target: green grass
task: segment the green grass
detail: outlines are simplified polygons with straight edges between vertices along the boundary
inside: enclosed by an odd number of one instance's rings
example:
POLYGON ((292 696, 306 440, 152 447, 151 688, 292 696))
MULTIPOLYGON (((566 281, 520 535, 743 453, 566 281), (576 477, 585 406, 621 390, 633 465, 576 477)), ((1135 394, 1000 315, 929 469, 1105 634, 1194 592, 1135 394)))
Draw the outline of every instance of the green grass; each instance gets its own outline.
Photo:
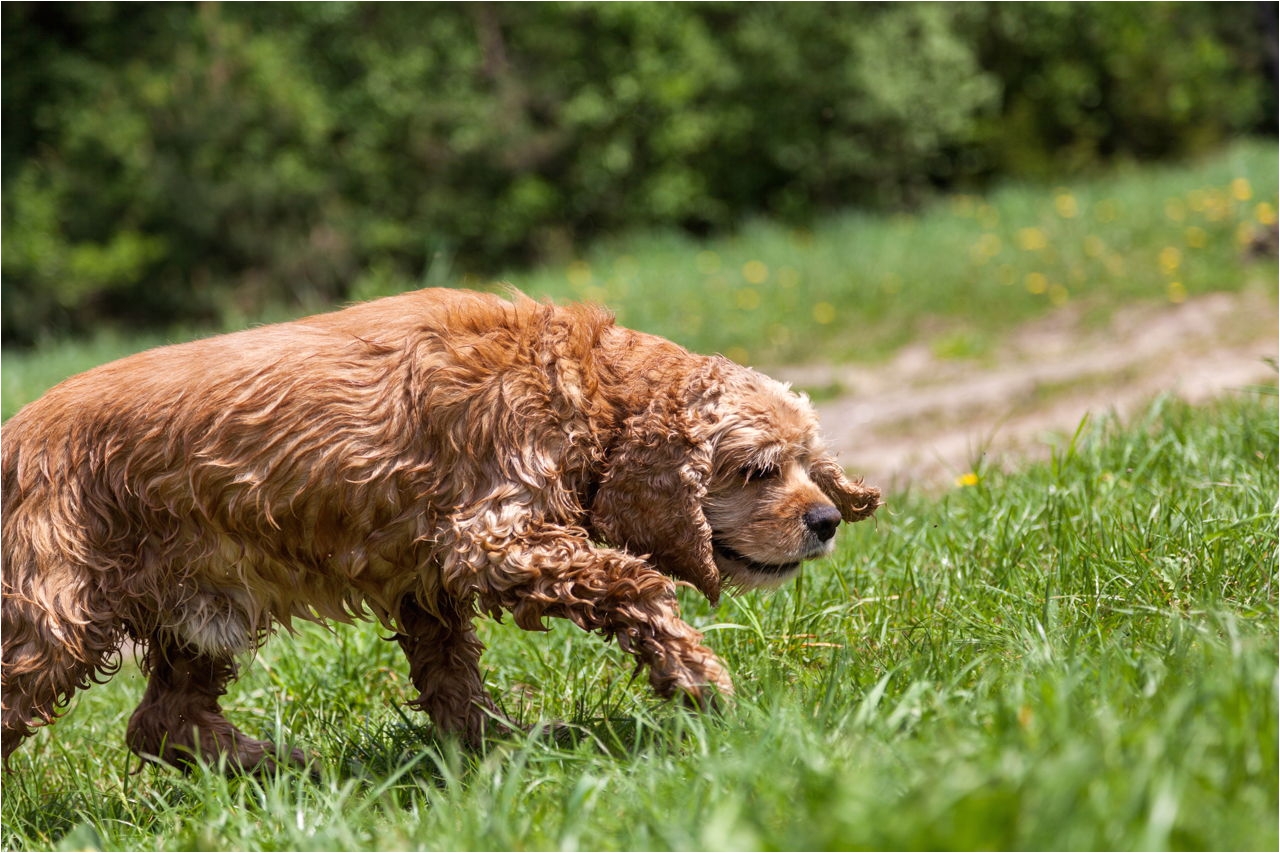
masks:
POLYGON ((1135 300, 1180 301, 1197 294, 1258 286, 1274 293, 1276 262, 1243 262, 1241 244, 1261 222, 1276 221, 1277 164, 1275 140, 1240 142, 1202 162, 1172 166, 1132 166, 1063 187, 1011 183, 985 197, 956 196, 930 206, 914 217, 855 213, 829 218, 804 231, 758 222, 732 237, 701 245, 669 233, 631 237, 601 246, 563 267, 510 277, 525 290, 566 299, 593 299, 616 309, 623 324, 663 334, 702 352, 720 351, 740 361, 761 364, 814 361, 876 360, 926 335, 942 356, 966 356, 985 350, 996 336, 1035 316, 1066 306, 1084 306, 1097 316, 1135 300))
MULTIPOLYGON (((589 299, 609 305, 625 325, 668 337, 700 353, 721 352, 744 364, 883 359, 905 343, 926 337, 939 356, 973 356, 988 351, 999 336, 1031 318, 1066 307, 1104 318, 1112 308, 1138 300, 1179 301, 1209 291, 1236 291, 1253 286, 1274 294, 1276 260, 1245 261, 1240 242, 1278 214, 1275 140, 1242 141, 1197 164, 1129 167, 1063 187, 1011 184, 985 197, 959 196, 941 200, 913 217, 847 213, 801 231, 758 221, 730 237, 699 243, 671 232, 633 235, 598 245, 575 261, 505 276, 527 293, 563 300, 589 299)), ((68 374, 162 341, 158 335, 138 340, 106 334, 89 343, 50 343, 31 352, 4 352, 3 419, 68 374)), ((492 282, 454 278, 439 264, 417 284, 391 279, 373 270, 354 285, 356 298, 374 298, 421 284, 456 283, 488 287, 492 282)), ((251 318, 228 317, 227 328, 242 328, 251 318)), ((180 329, 168 337, 178 341, 194 334, 180 329)), ((290 314, 277 308, 269 319, 286 319, 290 314)))
POLYGON ((307 631, 270 642, 226 699, 231 716, 249 731, 303 744, 319 753, 324 769, 318 783, 292 771, 264 780, 147 768, 136 774, 123 745, 124 725, 143 687, 133 667, 79 697, 69 716, 23 746, 3 787, 3 846, 8 849, 668 849, 1164 849, 1277 849, 1277 409, 1274 389, 1259 389, 1201 410, 1163 399, 1131 425, 1092 421, 1058 447, 1051 461, 1012 475, 978 469, 975 483, 935 499, 894 495, 875 521, 842 531, 839 551, 780 592, 734 597, 715 610, 689 596, 684 608, 733 670, 740 696, 722 715, 701 717, 652 700, 619 650, 562 624, 542 635, 484 622, 490 687, 506 708, 528 722, 562 719, 577 727, 574 737, 531 736, 493 742, 483 754, 464 754, 400 705, 411 696, 397 650, 371 626, 307 631))
MULTIPOLYGON (((69 717, 24 745, 3 785, 4 849, 755 848, 1277 848, 1277 416, 1274 392, 1255 392, 1203 411, 1162 400, 1137 424, 1090 423, 1048 463, 1013 475, 977 469, 974 484, 938 498, 897 494, 876 521, 843 531, 839 552, 778 593, 732 598, 715 610, 689 596, 684 611, 729 663, 741 695, 720 717, 699 717, 653 700, 620 651, 563 624, 541 635, 483 622, 489 684, 502 705, 524 721, 569 720, 575 734, 499 740, 480 755, 462 752, 402 705, 413 696, 398 651, 371 626, 308 629, 268 644, 226 698, 230 715, 250 733, 302 744, 319 755, 325 770, 319 783, 291 772, 264 781, 136 767, 122 744, 125 724, 144 687, 135 666, 78 697, 69 717)), ((927 336, 938 355, 972 356, 1023 321, 1066 306, 1100 314, 1136 300, 1169 300, 1275 282, 1276 261, 1243 262, 1240 237, 1277 211, 1275 142, 1241 143, 1197 165, 1133 168, 1066 187, 1008 186, 988 196, 946 199, 914 217, 837 216, 803 232, 757 223, 734 237, 699 244, 667 233, 601 245, 570 264, 508 277, 529 293, 609 303, 625 324, 753 363, 882 358, 904 342, 927 336)), ((3 355, 3 418, 68 374, 193 332, 140 337, 110 334, 3 355)), ((359 295, 376 297, 400 284, 367 278, 359 295)))

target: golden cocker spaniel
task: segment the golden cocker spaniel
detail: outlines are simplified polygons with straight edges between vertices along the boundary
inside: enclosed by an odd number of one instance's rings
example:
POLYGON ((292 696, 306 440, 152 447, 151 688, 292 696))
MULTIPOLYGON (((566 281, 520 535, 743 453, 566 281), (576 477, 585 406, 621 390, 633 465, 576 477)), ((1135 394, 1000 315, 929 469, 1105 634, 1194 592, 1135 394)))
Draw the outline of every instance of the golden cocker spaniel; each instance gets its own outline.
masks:
POLYGON ((139 353, 68 379, 19 412, 3 427, 3 752, 5 759, 36 727, 52 722, 75 692, 114 673, 126 638, 138 643, 149 685, 127 728, 128 745, 142 756, 185 766, 195 755, 247 770, 303 757, 242 734, 218 707, 239 655, 257 648, 276 624, 374 617, 391 630, 408 658, 420 708, 443 730, 476 744, 500 714, 482 684, 474 616, 510 612, 520 628, 540 630, 545 617, 560 617, 612 639, 645 666, 659 695, 682 694, 697 704, 733 688, 722 664, 679 615, 672 578, 688 582, 716 602, 723 584, 750 587, 780 583, 807 559, 830 552, 837 525, 869 517, 880 503, 878 490, 848 480, 820 443, 815 415, 806 400, 758 372, 617 326, 606 310, 433 288, 357 305, 342 311, 139 353))

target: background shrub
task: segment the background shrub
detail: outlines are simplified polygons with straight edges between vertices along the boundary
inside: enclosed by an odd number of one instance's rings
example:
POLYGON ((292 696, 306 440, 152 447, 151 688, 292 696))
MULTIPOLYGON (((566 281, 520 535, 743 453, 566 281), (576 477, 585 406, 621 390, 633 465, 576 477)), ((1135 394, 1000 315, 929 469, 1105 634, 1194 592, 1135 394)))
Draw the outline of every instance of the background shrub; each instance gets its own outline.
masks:
POLYGON ((584 241, 622 230, 672 225, 702 235, 762 214, 799 222, 836 208, 911 206, 935 187, 965 186, 1003 175, 1061 175, 1116 158, 1195 154, 1236 133, 1275 131, 1275 4, 313 4, 4 4, 3 8, 3 334, 6 344, 29 344, 48 331, 77 331, 109 318, 139 324, 205 320, 223 311, 254 312, 266 303, 345 298, 387 281, 452 282, 520 263, 565 257, 584 241))

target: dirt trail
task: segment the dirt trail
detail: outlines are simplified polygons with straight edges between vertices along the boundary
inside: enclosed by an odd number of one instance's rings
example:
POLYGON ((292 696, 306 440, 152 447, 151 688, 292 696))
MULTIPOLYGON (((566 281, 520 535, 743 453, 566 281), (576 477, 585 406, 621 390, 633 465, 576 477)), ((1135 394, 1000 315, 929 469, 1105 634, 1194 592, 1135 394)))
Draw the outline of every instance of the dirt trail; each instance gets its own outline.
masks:
POLYGON ((992 355, 977 361, 943 360, 932 355, 927 343, 909 347, 887 364, 876 366, 813 366, 769 371, 801 387, 840 387, 841 397, 817 403, 826 437, 846 468, 889 491, 910 486, 932 490, 949 486, 981 457, 985 465, 1006 466, 1025 458, 1047 456, 1055 436, 1070 435, 1087 413, 1115 412, 1128 417, 1159 393, 1170 392, 1197 403, 1249 385, 1275 382, 1276 370, 1264 359, 1276 359, 1280 331, 1274 299, 1257 293, 1213 294, 1178 305, 1148 305, 1122 309, 1104 329, 1087 329, 1078 312, 1061 312, 1018 331, 992 355))

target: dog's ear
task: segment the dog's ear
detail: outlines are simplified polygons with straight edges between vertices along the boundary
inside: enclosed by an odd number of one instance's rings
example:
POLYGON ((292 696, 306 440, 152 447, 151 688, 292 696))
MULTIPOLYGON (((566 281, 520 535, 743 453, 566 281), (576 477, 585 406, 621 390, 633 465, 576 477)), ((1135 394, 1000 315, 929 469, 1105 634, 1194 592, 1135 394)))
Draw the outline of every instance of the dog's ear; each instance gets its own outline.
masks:
POLYGON ((708 445, 693 438, 690 431, 654 410, 631 417, 623 429, 620 441, 612 448, 592 504, 592 527, 606 542, 633 552, 648 554, 655 566, 664 572, 694 585, 714 604, 718 602, 722 582, 713 555, 712 532, 701 507, 711 469, 711 451, 708 445))
POLYGON ((843 470, 833 457, 823 454, 810 466, 810 477, 833 502, 839 510, 844 521, 851 523, 870 517, 882 503, 880 490, 874 487, 864 485, 860 479, 853 481, 847 479, 843 470))

